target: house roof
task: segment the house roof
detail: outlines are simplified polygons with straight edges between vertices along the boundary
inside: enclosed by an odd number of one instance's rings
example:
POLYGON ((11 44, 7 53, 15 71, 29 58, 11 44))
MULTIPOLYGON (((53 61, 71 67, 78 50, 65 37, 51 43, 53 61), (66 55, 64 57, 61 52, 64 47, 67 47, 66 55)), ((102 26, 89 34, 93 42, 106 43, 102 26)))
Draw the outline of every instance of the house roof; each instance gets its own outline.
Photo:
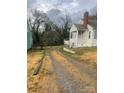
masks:
MULTIPOLYGON (((88 20, 88 24, 94 28, 95 29, 97 29, 97 16, 89 16, 88 20)), ((84 24, 74 24, 77 28, 78 31, 82 31, 86 29, 83 25, 84 24)))
POLYGON ((85 28, 84 29, 83 24, 74 24, 77 28, 78 31, 83 31, 85 28))
POLYGON ((97 29, 97 16, 89 16, 88 24, 94 28, 95 29, 97 29))

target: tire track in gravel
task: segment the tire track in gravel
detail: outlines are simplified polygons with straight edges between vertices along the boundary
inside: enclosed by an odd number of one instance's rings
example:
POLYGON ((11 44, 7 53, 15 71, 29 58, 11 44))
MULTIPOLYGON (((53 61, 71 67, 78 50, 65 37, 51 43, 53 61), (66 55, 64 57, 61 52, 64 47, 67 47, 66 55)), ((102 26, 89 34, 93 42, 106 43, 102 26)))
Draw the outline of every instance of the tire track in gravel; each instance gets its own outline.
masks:
POLYGON ((53 65, 57 78, 58 82, 61 86, 64 92, 62 93, 76 93, 72 91, 74 91, 74 88, 72 86, 72 82, 69 80, 66 72, 58 62, 55 61, 57 60, 55 60, 52 58, 51 58, 53 65))
POLYGON ((97 72, 96 74, 97 70, 98 69, 95 69, 91 66, 86 63, 82 62, 79 62, 74 59, 64 55, 63 53, 58 50, 57 49, 57 53, 68 60, 68 62, 69 62, 75 66, 77 68, 78 68, 81 73, 81 74, 85 74, 86 75, 91 79, 95 81, 97 80, 97 72))

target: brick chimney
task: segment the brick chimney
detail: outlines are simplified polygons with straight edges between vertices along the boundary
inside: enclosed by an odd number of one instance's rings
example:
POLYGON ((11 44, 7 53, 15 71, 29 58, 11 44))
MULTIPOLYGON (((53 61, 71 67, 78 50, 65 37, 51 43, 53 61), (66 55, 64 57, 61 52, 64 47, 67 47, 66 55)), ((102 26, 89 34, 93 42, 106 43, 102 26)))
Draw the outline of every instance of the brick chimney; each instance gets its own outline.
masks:
POLYGON ((87 28, 88 20, 89 13, 86 11, 84 14, 83 25, 86 29, 87 28))

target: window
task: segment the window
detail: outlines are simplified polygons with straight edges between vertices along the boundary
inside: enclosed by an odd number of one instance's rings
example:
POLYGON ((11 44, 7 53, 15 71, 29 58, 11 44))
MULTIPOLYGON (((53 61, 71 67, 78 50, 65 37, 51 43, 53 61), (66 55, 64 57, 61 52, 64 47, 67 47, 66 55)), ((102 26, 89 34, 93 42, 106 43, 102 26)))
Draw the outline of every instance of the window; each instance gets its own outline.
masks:
POLYGON ((72 32, 71 33, 71 38, 76 38, 76 33, 77 35, 76 31, 72 32))
POLYGON ((72 37, 72 32, 71 34, 71 39, 72 37))
POLYGON ((89 32, 89 40, 91 37, 91 32, 89 32))

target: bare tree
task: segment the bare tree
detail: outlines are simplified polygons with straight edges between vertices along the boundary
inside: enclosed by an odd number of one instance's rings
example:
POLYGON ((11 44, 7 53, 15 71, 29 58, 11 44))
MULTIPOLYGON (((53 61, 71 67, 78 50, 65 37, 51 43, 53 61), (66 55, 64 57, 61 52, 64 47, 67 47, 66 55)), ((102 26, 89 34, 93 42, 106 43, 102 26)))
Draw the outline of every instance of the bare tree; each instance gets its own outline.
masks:
POLYGON ((72 21, 70 15, 66 12, 65 11, 65 16, 63 17, 61 17, 62 23, 63 21, 63 27, 62 25, 63 31, 63 35, 64 39, 68 39, 69 37, 69 31, 70 25, 72 21))
MULTIPOLYGON (((30 24, 31 30, 33 34, 33 45, 35 46, 44 45, 42 46, 51 45, 58 45, 63 44, 63 38, 61 33, 61 29, 52 21, 47 17, 47 15, 40 11, 36 10, 32 10, 32 16, 30 17, 28 17, 28 23, 30 24), (45 29, 44 30, 41 34, 40 27, 42 24, 43 23, 45 24, 43 25, 45 29)), ((65 17, 65 19, 63 21, 64 24, 68 24, 68 20, 67 22, 65 21, 69 18, 65 17)), ((66 27, 65 25, 64 27, 66 27)))
POLYGON ((33 31, 38 31, 39 29, 39 27, 47 18, 46 14, 41 11, 40 11, 36 9, 32 10, 31 9, 31 14, 32 12, 31 17, 28 17, 28 19, 30 26, 31 27, 33 31))
POLYGON ((31 15, 32 16, 28 17, 28 21, 29 27, 30 27, 33 34, 32 38, 33 36, 33 44, 34 46, 38 46, 40 43, 39 35, 39 31, 40 29, 39 28, 43 22, 47 19, 46 14, 36 9, 32 10, 31 11, 31 15))

